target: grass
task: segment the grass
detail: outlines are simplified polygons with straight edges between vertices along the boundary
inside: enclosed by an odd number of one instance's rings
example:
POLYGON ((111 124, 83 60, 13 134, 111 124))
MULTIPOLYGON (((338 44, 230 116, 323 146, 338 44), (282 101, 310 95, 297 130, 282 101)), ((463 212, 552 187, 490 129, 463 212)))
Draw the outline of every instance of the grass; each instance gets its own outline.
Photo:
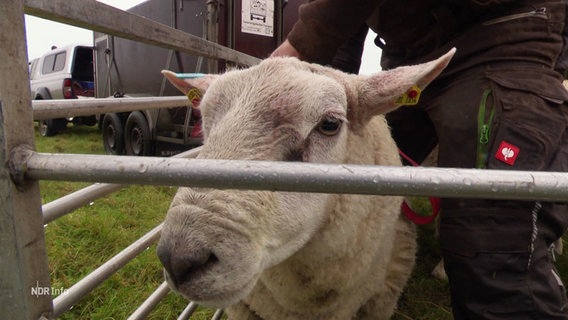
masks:
MULTIPOLYGON (((169 187, 143 186, 130 186, 104 198, 96 200, 90 204, 47 225, 45 229, 51 279, 53 288, 68 288, 163 221, 164 215, 177 188, 169 187)), ((153 245, 84 298, 69 311, 63 314, 59 319, 126 319, 163 281, 163 274, 153 245)), ((70 126, 55 137, 42 137, 36 134, 36 149, 40 152, 95 154, 104 154, 101 135, 96 127, 70 126)), ((44 204, 89 185, 85 183, 50 181, 40 181, 40 190, 44 204)), ((170 292, 152 313, 148 319, 176 319, 188 303, 183 298, 170 292)), ((191 319, 210 319, 213 310, 199 310, 191 319)))
MULTIPOLYGON (((90 204, 49 224, 45 229, 52 284, 53 288, 68 288, 161 222, 176 188, 148 186, 131 186, 90 204)), ((161 268, 153 245, 83 299, 68 312, 64 313, 61 319, 126 319, 163 281, 161 268)), ((440 258, 433 225, 418 226, 419 236, 419 248, 417 265, 401 299, 393 320, 452 320, 447 282, 432 278, 430 273, 440 258)), ((100 132, 94 127, 71 127, 54 137, 46 138, 36 135, 37 151, 42 152, 104 154, 100 132)), ((176 319, 188 303, 180 296, 170 293, 150 315, 148 319, 176 319)), ((40 181, 42 202, 46 203, 88 185, 83 183, 40 181)), ((564 277, 568 272, 568 255, 558 257, 559 270, 564 277)), ((213 310, 201 309, 192 319, 210 319, 213 310)), ((418 198, 419 211, 428 211, 423 202, 418 198)))

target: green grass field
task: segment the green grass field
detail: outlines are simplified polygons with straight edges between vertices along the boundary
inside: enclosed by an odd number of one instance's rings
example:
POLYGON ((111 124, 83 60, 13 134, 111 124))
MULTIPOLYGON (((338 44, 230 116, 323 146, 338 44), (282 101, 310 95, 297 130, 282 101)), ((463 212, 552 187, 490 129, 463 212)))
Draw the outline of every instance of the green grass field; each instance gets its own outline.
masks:
MULTIPOLYGON (((131 186, 92 203, 47 225, 45 229, 52 284, 53 288, 68 288, 90 272, 160 223, 163 218, 176 189, 171 187, 131 186)), ((157 258, 154 245, 122 269, 62 316, 61 319, 126 319, 163 281, 161 266, 157 258)), ((420 245, 417 264, 412 277, 399 303, 399 307, 393 319, 438 320, 452 319, 447 283, 433 278, 430 273, 439 260, 439 253, 433 225, 418 227, 420 245)), ((70 127, 55 137, 44 138, 36 134, 36 148, 41 152, 104 154, 100 133, 96 127, 70 127)), ((42 201, 46 203, 88 185, 83 183, 40 181, 42 201)), ((149 319, 176 319, 187 303, 182 297, 170 293, 151 315, 149 319)), ((568 256, 562 256, 558 260, 561 273, 565 278, 568 273, 568 256)), ((195 314, 191 319, 209 319, 214 311, 205 309, 195 314)))
MULTIPOLYGON (((140 186, 130 186, 106 197, 96 200, 90 204, 47 225, 45 229, 51 279, 53 288, 68 288, 123 249, 158 225, 163 219, 176 188, 172 187, 140 186)), ((154 245, 128 264, 67 312, 60 319, 126 319, 163 281, 161 266, 157 258, 154 245)), ((100 132, 96 127, 71 127, 54 137, 42 137, 36 134, 36 148, 40 152, 95 154, 104 154, 100 132)), ((43 204, 89 185, 85 183, 50 181, 39 181, 43 204)), ((176 319, 188 303, 183 298, 170 292, 151 315, 149 319, 176 319)), ((197 312, 192 319, 209 319, 213 312, 209 310, 197 312)))

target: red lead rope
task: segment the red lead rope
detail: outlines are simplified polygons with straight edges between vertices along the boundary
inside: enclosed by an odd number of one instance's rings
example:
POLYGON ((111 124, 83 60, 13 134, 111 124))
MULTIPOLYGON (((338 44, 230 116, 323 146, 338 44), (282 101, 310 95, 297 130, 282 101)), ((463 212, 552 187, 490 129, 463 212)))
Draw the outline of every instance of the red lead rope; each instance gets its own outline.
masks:
MULTIPOLYGON (((423 216, 416 213, 408 204, 406 198, 401 205, 401 210, 404 215, 411 221, 416 224, 420 225, 432 223, 438 215, 440 210, 440 199, 436 197, 429 197, 430 202, 432 210, 432 215, 428 216, 423 216)), ((414 161, 407 155, 399 149, 399 154, 407 161, 414 166, 419 166, 419 164, 414 161)))

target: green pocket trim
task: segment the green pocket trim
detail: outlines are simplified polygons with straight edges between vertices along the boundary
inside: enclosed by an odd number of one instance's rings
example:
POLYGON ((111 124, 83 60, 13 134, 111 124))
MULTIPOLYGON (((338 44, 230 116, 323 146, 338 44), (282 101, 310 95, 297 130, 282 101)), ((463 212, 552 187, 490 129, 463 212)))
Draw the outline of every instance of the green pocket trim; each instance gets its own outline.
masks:
POLYGON ((491 127, 495 111, 495 107, 491 107, 491 111, 487 120, 486 116, 487 110, 487 101, 491 93, 491 89, 486 89, 483 93, 479 108, 478 115, 478 131, 477 154, 477 160, 476 167, 480 169, 486 168, 487 158, 488 157, 489 139, 491 131, 491 127))

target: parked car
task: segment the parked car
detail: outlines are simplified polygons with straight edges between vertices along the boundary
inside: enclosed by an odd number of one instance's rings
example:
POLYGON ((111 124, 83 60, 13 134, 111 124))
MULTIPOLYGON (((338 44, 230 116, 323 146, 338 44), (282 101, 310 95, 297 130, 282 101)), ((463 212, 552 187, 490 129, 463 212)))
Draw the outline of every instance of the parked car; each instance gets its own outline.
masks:
MULTIPOLYGON (((29 61, 30 80, 32 99, 36 100, 45 99, 66 99, 89 98, 94 97, 94 48, 90 46, 80 45, 70 45, 60 48, 54 48, 40 57, 29 61)), ((53 136, 66 127, 69 121, 76 125, 81 124, 92 126, 97 123, 96 115, 71 118, 62 118, 45 120, 39 121, 39 131, 42 136, 53 136)))

